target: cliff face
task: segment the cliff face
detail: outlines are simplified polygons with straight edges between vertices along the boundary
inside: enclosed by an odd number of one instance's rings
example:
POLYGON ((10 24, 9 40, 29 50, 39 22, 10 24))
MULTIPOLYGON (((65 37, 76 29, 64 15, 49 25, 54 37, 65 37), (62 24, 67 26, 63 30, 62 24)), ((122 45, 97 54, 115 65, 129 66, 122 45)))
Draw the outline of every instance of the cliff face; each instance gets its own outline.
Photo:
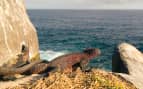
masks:
POLYGON ((27 14, 24 4, 24 1, 22 0, 0 0, 0 66, 1 66, 5 63, 6 63, 13 58, 18 54, 21 53, 22 45, 24 45, 28 47, 29 48, 30 58, 35 57, 33 56, 38 55, 38 51, 39 49, 37 35, 36 31, 34 27, 30 21, 27 14))

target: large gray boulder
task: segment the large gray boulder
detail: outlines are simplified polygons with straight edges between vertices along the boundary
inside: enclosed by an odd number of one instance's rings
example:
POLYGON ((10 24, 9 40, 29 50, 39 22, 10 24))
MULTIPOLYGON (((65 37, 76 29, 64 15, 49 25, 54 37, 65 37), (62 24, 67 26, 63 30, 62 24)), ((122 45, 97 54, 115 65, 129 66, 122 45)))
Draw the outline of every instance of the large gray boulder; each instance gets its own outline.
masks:
POLYGON ((30 59, 38 56, 39 54, 39 49, 37 35, 36 31, 30 20, 28 16, 24 5, 24 1, 22 0, 0 0, 0 66, 1 66, 5 64, 14 64, 16 56, 17 55, 21 53, 22 49, 22 45, 27 46, 29 50, 29 53, 30 59))
POLYGON ((133 46, 131 44, 125 43, 123 43, 119 45, 116 51, 113 56, 112 63, 112 69, 113 67, 112 71, 118 73, 118 75, 122 76, 123 77, 127 80, 133 83, 137 88, 142 89, 143 89, 143 56, 142 52, 141 52, 133 46))

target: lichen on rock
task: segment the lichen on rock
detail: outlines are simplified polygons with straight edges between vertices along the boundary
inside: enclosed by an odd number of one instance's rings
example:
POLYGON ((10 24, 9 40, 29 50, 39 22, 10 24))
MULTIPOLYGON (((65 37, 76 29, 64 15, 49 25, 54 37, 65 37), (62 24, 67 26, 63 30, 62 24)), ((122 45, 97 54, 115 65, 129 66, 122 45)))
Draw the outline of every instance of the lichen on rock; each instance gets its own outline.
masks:
POLYGON ((97 69, 94 69, 90 72, 82 72, 79 68, 78 71, 73 72, 70 74, 56 73, 54 73, 47 77, 43 78, 42 78, 39 80, 38 80, 34 83, 27 84, 23 86, 19 86, 12 88, 9 89, 24 89, 22 88, 27 89, 136 89, 136 87, 129 82, 128 82, 121 78, 114 75, 114 74, 97 69))

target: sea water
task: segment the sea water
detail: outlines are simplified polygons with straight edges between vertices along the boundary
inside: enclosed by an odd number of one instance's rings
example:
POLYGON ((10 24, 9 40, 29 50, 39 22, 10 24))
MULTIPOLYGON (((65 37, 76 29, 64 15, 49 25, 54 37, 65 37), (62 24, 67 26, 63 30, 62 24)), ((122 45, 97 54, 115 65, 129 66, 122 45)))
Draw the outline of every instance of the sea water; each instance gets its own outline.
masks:
POLYGON ((141 10, 28 10, 28 13, 32 22, 35 26, 37 30, 39 40, 41 57, 43 59, 51 61, 54 58, 67 53, 76 52, 80 52, 85 49, 88 48, 100 48, 102 52, 101 56, 94 59, 90 61, 90 66, 94 67, 103 68, 101 69, 111 70, 112 66, 112 55, 114 51, 114 49, 119 43, 126 42, 130 43, 134 45, 141 50, 143 50, 143 11, 141 10))

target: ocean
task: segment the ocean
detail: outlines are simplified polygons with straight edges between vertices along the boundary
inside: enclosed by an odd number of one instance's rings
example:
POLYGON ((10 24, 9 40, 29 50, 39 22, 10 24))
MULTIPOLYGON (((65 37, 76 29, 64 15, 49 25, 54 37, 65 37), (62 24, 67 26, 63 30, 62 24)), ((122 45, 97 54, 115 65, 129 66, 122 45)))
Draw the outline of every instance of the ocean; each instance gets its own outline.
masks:
POLYGON ((28 13, 32 22, 37 30, 37 32, 39 40, 41 59, 47 60, 51 60, 58 56, 68 53, 75 52, 79 52, 87 48, 100 48, 102 53, 101 56, 98 57, 90 61, 90 62, 89 66, 103 69, 111 71, 112 67, 112 55, 116 46, 119 44, 123 42, 127 42, 132 44, 142 51, 143 51, 143 11, 141 10, 28 10, 28 13))

